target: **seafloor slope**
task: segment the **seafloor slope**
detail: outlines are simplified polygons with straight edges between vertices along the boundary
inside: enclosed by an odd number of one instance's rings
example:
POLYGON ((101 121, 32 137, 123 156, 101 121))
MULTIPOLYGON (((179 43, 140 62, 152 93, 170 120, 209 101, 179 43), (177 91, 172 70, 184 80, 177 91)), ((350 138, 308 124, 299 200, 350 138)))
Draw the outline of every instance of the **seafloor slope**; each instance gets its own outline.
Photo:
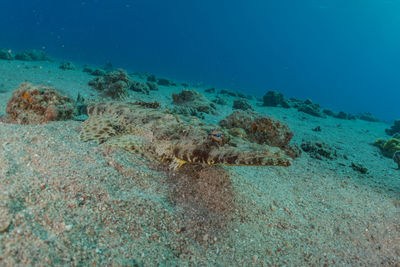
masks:
MULTIPOLYGON (((380 137, 385 137, 385 129, 390 126, 383 123, 315 117, 296 110, 261 106, 254 100, 247 100, 255 111, 271 116, 289 125, 294 134, 292 142, 306 149, 316 143, 322 143, 324 154, 303 152, 288 168, 271 166, 205 167, 186 165, 176 171, 169 171, 157 162, 119 148, 111 148, 91 142, 81 142, 79 136, 82 122, 70 120, 37 125, 25 125, 0 123, 0 265, 97 265, 112 264, 126 266, 141 264, 145 266, 261 266, 276 265, 298 266, 369 265, 398 266, 400 259, 400 172, 393 160, 382 156, 378 148, 370 144, 380 137), (354 166, 367 168, 367 173, 354 166), (318 125, 322 131, 313 131, 318 125)), ((21 82, 54 86, 63 94, 75 99, 78 93, 86 99, 96 99, 99 94, 87 85, 94 78, 81 70, 61 70, 57 62, 0 61, 0 115, 5 115, 7 101, 21 82)), ((147 94, 130 92, 135 99, 145 101, 157 101, 163 105, 172 105, 172 94, 181 92, 182 86, 160 86, 158 91, 151 91, 147 94)), ((234 97, 224 95, 227 105, 219 105, 214 113, 203 115, 207 124, 214 124, 231 113, 234 97)), ((203 88, 194 88, 211 99, 213 94, 205 93, 203 88)))

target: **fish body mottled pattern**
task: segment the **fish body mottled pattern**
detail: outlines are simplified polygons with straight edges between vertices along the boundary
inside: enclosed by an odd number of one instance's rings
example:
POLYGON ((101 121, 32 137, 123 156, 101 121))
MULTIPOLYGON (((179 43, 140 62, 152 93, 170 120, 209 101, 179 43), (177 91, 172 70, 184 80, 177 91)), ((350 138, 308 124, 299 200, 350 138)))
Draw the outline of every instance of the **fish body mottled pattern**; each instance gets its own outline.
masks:
POLYGON ((235 166, 289 166, 291 161, 279 148, 252 143, 247 140, 237 139, 235 144, 230 143, 218 144, 209 139, 208 132, 209 126, 203 124, 199 121, 186 121, 159 109, 152 109, 130 103, 106 102, 87 106, 89 118, 82 126, 81 141, 96 141, 108 146, 120 147, 148 158, 171 164, 172 168, 177 168, 184 164, 228 165, 235 166))

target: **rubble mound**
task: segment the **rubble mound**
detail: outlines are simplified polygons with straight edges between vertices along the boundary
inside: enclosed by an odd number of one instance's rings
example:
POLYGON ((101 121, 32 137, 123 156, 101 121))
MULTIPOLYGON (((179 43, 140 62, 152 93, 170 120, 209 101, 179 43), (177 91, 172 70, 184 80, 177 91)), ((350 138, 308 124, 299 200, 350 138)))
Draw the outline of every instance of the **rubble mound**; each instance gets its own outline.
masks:
POLYGON ((121 69, 116 70, 107 72, 104 76, 99 76, 90 81, 89 80, 89 85, 96 90, 102 92, 104 96, 114 98, 112 99, 125 98, 128 94, 128 90, 131 86, 131 81, 127 73, 121 69))
POLYGON ((13 92, 11 99, 8 102, 6 109, 8 115, 11 122, 22 124, 36 124, 45 123, 50 121, 65 120, 73 118, 74 108, 73 101, 67 97, 60 95, 55 88, 43 86, 36 86, 29 83, 22 83, 17 90, 13 92))
POLYGON ((202 112, 210 114, 215 114, 216 109, 215 105, 200 93, 194 90, 182 90, 180 94, 172 94, 173 102, 176 105, 194 109, 200 112, 202 112))

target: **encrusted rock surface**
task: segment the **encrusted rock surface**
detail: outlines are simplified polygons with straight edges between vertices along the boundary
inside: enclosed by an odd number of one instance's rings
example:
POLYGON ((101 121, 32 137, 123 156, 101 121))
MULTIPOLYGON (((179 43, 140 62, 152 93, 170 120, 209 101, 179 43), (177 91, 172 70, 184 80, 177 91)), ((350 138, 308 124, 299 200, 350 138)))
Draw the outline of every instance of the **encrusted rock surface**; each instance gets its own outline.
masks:
POLYGON ((192 108, 200 112, 202 112, 210 114, 214 114, 216 110, 216 106, 200 93, 194 90, 182 90, 180 93, 172 95, 173 100, 173 104, 190 108, 192 108))
POLYGON ((99 76, 90 81, 89 80, 89 85, 98 91, 102 92, 104 96, 114 98, 112 99, 125 98, 128 94, 128 90, 131 86, 131 81, 127 73, 121 69, 116 70, 107 72, 104 76, 99 76))
POLYGON ((7 105, 6 111, 9 117, 8 120, 11 122, 23 124, 38 124, 53 121, 70 119, 73 117, 74 109, 73 101, 67 97, 60 95, 55 88, 43 86, 36 86, 29 83, 22 83, 17 90, 13 92, 12 96, 7 105))

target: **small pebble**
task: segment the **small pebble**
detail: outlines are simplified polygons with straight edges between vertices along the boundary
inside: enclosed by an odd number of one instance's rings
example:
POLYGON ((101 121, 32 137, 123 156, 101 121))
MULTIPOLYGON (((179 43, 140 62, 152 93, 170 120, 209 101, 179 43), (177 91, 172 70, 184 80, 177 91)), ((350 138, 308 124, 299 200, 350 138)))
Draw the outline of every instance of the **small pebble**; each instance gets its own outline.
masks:
POLYGON ((11 216, 8 212, 8 209, 4 207, 0 207, 0 233, 6 232, 11 224, 12 221, 11 216))
POLYGON ((206 242, 208 239, 209 235, 207 234, 206 233, 203 237, 203 241, 206 242))

